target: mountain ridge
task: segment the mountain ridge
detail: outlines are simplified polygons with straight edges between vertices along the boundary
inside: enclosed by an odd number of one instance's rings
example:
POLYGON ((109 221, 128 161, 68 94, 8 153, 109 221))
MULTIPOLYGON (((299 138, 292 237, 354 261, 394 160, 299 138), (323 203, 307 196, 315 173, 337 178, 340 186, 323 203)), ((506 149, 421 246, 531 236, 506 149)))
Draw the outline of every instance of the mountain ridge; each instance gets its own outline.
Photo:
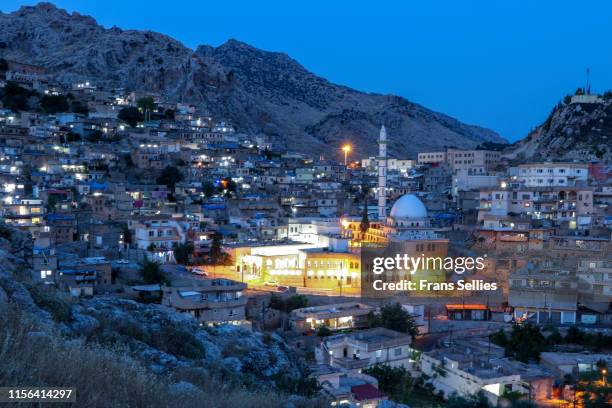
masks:
POLYGON ((235 39, 231 39, 216 47, 203 44, 192 50, 170 36, 152 31, 126 30, 116 27, 104 28, 93 18, 76 12, 70 13, 49 3, 40 3, 34 6, 25 6, 9 14, 0 13, 0 40, 6 44, 3 55, 8 58, 44 66, 51 77, 65 84, 87 79, 101 86, 160 93, 169 98, 193 104, 213 116, 233 122, 242 132, 269 137, 275 145, 286 149, 314 153, 324 153, 348 140, 354 144, 356 154, 367 155, 375 154, 379 126, 385 123, 390 134, 390 154, 414 156, 420 151, 441 149, 446 146, 475 147, 483 142, 506 142, 498 134, 485 128, 465 124, 444 114, 433 111, 399 96, 364 92, 342 85, 337 85, 309 71, 286 53, 265 51, 235 39))

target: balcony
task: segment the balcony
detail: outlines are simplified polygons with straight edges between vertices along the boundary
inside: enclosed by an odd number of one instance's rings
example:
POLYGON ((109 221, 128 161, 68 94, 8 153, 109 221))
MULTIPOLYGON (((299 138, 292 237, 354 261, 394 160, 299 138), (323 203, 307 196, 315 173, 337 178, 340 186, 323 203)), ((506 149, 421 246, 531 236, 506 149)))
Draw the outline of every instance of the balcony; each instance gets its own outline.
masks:
POLYGON ((365 368, 369 366, 369 359, 357 359, 349 357, 332 357, 330 363, 331 366, 341 368, 348 370, 352 370, 361 369, 365 368))

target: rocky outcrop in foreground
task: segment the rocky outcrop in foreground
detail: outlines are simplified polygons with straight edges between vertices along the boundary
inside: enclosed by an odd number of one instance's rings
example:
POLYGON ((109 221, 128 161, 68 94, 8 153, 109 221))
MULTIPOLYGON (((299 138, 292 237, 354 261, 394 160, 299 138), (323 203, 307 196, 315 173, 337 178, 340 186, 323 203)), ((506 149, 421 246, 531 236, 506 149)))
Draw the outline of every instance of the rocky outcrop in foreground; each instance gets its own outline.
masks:
POLYGON ((76 301, 51 287, 45 287, 34 282, 28 261, 32 248, 31 239, 20 231, 9 230, 10 239, 0 238, 0 345, 0 385, 77 386, 80 406, 160 406, 255 407, 268 406, 286 407, 316 406, 324 402, 295 394, 314 389, 304 375, 303 367, 293 357, 280 337, 275 334, 263 334, 232 326, 204 328, 188 315, 179 313, 162 305, 138 303, 134 301, 103 296, 76 301))

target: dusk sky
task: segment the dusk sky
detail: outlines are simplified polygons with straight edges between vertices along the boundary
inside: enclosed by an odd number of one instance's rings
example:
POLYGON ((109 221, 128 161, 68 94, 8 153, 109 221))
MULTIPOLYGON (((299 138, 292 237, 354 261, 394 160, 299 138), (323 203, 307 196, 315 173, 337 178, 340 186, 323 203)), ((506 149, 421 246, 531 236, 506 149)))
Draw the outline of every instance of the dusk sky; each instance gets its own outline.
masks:
MULTIPOLYGON (((511 141, 524 137, 530 129, 543 121, 554 105, 566 94, 585 84, 587 66, 591 71, 592 90, 599 92, 612 88, 612 3, 604 1, 424 1, 420 2, 398 1, 238 1, 72 0, 57 0, 55 4, 70 11, 91 15, 106 27, 117 26, 127 29, 147 29, 167 34, 192 47, 202 44, 219 45, 231 37, 263 49, 285 52, 315 73, 334 82, 365 91, 397 94, 468 123, 491 128, 511 141)), ((31 1, 3 0, 0 9, 4 12, 13 11, 31 1)))

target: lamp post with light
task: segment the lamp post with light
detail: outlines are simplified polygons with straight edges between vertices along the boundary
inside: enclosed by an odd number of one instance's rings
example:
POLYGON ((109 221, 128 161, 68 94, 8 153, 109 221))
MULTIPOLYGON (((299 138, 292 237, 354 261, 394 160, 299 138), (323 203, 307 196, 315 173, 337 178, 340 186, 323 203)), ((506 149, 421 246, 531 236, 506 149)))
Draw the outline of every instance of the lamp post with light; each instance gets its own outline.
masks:
POLYGON ((347 166, 348 162, 348 155, 351 151, 352 150, 351 145, 347 144, 346 143, 343 147, 342 145, 342 150, 344 153, 344 165, 347 166))

